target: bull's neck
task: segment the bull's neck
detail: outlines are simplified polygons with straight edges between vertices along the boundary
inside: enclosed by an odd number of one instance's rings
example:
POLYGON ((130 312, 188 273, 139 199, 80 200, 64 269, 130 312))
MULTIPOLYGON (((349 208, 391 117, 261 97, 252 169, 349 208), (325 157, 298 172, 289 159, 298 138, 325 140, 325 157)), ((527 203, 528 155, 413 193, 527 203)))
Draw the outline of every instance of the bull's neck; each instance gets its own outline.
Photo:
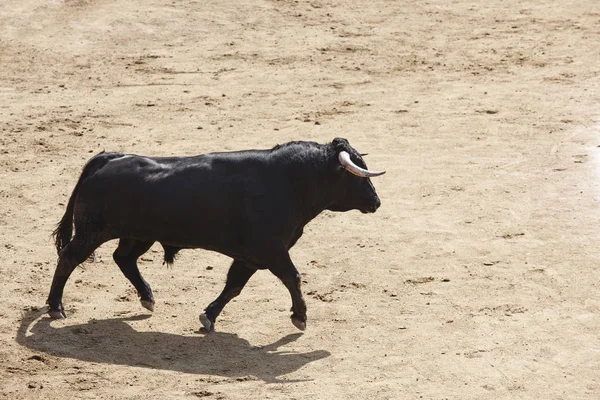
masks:
POLYGON ((333 201, 333 197, 335 193, 334 181, 330 175, 326 157, 321 157, 306 163, 306 159, 298 160, 289 164, 286 174, 298 200, 300 217, 305 225, 319 214, 330 206, 333 201))

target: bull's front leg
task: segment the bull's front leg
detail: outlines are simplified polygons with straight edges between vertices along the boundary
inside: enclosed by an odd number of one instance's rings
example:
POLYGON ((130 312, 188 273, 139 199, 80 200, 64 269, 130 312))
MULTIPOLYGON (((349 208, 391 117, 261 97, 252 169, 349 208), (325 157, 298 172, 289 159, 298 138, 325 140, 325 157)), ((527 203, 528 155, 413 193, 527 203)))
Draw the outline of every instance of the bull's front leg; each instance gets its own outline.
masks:
POLYGON ((292 301, 292 314, 291 319, 294 326, 303 331, 306 329, 306 324, 307 318, 306 314, 307 308, 301 290, 301 276, 295 267, 287 251, 283 252, 280 252, 278 257, 275 257, 269 264, 269 270, 282 281, 290 293, 292 301))

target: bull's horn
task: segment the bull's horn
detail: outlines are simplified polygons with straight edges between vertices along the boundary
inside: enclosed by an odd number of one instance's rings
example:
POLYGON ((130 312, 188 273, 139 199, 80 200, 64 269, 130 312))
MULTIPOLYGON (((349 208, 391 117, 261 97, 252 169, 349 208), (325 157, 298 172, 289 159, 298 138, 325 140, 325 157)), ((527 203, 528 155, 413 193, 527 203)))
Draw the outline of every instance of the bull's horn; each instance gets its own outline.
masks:
POLYGON ((340 163, 344 166, 346 170, 357 176, 366 178, 378 176, 385 174, 385 171, 377 172, 364 169, 358 166, 352 162, 349 154, 345 151, 341 151, 339 154, 339 159, 340 163))

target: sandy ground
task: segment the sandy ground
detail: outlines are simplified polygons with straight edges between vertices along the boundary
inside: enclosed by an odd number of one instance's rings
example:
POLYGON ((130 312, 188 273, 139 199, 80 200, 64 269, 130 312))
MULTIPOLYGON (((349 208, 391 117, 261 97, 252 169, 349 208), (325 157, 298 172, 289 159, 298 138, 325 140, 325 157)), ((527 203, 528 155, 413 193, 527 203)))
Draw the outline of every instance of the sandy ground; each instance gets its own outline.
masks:
POLYGON ((497 0, 484 1, 338 2, 327 0, 235 1, 3 0, 0 11, 0 398, 15 399, 149 399, 600 399, 600 188, 598 181, 600 78, 600 6, 596 0, 564 2, 497 0), (309 318, 307 331, 301 335, 290 322, 288 291, 269 272, 256 273, 240 297, 228 305, 211 336, 199 331, 198 313, 222 290, 229 259, 207 251, 183 251, 172 270, 161 265, 162 254, 156 246, 141 259, 140 268, 154 289, 157 305, 152 316, 139 305, 135 292, 112 261, 113 241, 98 249, 98 263, 86 263, 76 270, 67 286, 64 299, 69 319, 51 322, 42 312, 57 258, 50 237, 85 161, 101 149, 149 155, 184 155, 249 148, 266 148, 291 140, 329 141, 340 135, 368 156, 369 167, 389 172, 374 181, 383 203, 377 214, 324 213, 310 224, 291 254, 303 276, 309 318))

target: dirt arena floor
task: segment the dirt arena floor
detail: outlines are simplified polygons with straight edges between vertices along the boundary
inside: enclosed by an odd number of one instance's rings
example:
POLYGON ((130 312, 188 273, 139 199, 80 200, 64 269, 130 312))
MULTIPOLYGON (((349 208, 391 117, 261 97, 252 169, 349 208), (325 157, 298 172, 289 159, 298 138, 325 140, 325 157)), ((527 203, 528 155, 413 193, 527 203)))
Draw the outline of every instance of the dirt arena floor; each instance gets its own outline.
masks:
POLYGON ((393 1, 350 2, 326 0, 139 1, 123 0, 2 0, 0 7, 0 399, 600 399, 600 137, 600 6, 597 1, 393 1), (102 150, 153 155, 190 155, 214 151, 269 147, 291 140, 329 141, 340 135, 368 156, 369 167, 388 171, 373 181, 383 202, 376 214, 325 212, 311 223, 291 254, 303 277, 309 317, 307 330, 300 334, 289 321, 290 295, 270 272, 259 272, 223 313, 214 335, 201 332, 198 315, 221 291, 230 260, 203 250, 183 251, 172 269, 161 264, 162 253, 157 246, 141 258, 140 269, 155 290, 156 310, 152 315, 140 306, 134 290, 113 262, 114 240, 99 248, 97 263, 86 263, 74 272, 65 290, 66 320, 51 321, 43 312, 57 257, 50 237, 86 159, 102 150))

